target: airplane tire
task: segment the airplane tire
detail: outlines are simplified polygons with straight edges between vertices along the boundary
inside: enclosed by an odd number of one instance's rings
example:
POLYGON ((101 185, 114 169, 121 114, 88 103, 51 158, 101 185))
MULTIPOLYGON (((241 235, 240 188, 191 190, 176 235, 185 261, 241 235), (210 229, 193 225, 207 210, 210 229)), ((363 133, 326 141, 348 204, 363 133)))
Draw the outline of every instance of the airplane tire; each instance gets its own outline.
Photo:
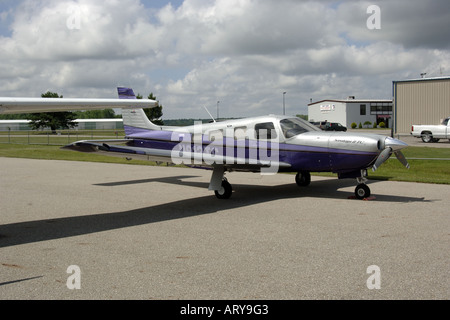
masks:
POLYGON ((359 184, 355 189, 355 194, 356 198, 361 199, 367 198, 369 197, 371 192, 370 193, 370 188, 365 184, 359 184))
POLYGON ((232 191, 232 187, 230 183, 228 181, 224 180, 222 182, 222 187, 220 190, 216 190, 214 191, 217 198, 220 199, 228 199, 231 197, 232 191))
POLYGON ((299 186, 307 186, 310 184, 311 180, 311 176, 309 172, 305 171, 300 171, 302 172, 298 172, 295 177, 296 184, 299 186))

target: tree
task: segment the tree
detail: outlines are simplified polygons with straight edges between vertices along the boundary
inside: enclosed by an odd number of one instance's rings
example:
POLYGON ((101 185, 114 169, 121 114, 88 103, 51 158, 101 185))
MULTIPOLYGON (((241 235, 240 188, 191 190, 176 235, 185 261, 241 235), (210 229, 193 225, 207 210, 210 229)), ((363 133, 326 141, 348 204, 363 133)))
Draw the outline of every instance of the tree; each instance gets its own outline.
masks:
POLYGON ((77 111, 76 110, 75 115, 77 119, 110 119, 117 118, 113 109, 105 109, 103 110, 97 110, 77 111))
MULTIPOLYGON (((163 114, 162 111, 162 107, 160 104, 159 106, 152 108, 145 108, 143 109, 145 113, 151 122, 157 125, 164 125, 163 119, 162 121, 161 118, 163 114)), ((157 100, 153 93, 148 94, 148 99, 155 100, 157 100)), ((139 94, 135 97, 138 99, 143 99, 142 95, 139 94)))
MULTIPOLYGON (((37 113, 28 115, 27 119, 31 120, 29 125, 32 129, 37 130, 41 128, 49 127, 52 131, 53 134, 56 134, 56 130, 60 128, 65 129, 76 127, 77 123, 73 121, 75 120, 75 115, 71 112, 54 112, 52 113, 37 113)), ((41 97, 46 98, 63 98, 63 96, 60 96, 56 93, 48 91, 44 94, 41 94, 41 97)))

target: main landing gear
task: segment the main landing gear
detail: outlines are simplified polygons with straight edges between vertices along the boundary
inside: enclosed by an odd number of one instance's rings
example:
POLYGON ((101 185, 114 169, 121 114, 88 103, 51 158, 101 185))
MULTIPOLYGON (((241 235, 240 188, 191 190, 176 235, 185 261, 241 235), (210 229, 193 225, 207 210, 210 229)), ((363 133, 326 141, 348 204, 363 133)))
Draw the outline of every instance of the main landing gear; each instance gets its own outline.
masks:
POLYGON ((310 184, 311 180, 311 176, 309 172, 305 171, 301 171, 297 173, 295 177, 296 184, 299 186, 307 186, 310 184))
POLYGON ((366 175, 367 177, 367 171, 365 170, 361 170, 361 177, 356 178, 358 183, 358 184, 355 189, 355 195, 357 199, 362 199, 370 197, 371 192, 369 187, 366 184, 367 180, 366 175))
POLYGON ((231 197, 232 193, 232 187, 225 177, 225 170, 224 166, 214 166, 213 171, 208 189, 214 191, 215 194, 218 199, 228 199, 231 197))
MULTIPOLYGON (((223 167, 215 167, 212 175, 210 183, 209 190, 213 190, 215 194, 218 199, 228 199, 231 197, 233 190, 231 185, 224 176, 225 171, 223 167)), ((355 189, 355 197, 358 199, 362 199, 369 198, 371 193, 370 188, 366 184, 368 179, 366 178, 367 174, 367 170, 361 170, 361 177, 356 177, 358 184, 355 189)), ((296 174, 295 179, 297 185, 303 187, 308 186, 311 181, 311 177, 310 172, 306 171, 301 171, 296 174)))
POLYGON ((218 199, 228 199, 231 197, 232 193, 232 187, 230 183, 228 182, 226 178, 223 178, 220 189, 214 191, 215 194, 218 199))

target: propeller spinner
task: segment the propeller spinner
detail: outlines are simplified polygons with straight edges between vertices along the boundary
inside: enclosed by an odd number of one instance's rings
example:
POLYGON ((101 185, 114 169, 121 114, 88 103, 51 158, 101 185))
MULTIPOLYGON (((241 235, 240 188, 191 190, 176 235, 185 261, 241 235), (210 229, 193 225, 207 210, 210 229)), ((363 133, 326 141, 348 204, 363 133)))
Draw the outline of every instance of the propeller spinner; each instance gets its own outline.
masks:
POLYGON ((407 144, 400 140, 390 137, 386 137, 384 143, 384 148, 379 155, 376 160, 372 168, 373 171, 376 171, 379 167, 382 164, 394 153, 396 157, 408 170, 410 166, 402 152, 400 150, 408 146, 407 144))

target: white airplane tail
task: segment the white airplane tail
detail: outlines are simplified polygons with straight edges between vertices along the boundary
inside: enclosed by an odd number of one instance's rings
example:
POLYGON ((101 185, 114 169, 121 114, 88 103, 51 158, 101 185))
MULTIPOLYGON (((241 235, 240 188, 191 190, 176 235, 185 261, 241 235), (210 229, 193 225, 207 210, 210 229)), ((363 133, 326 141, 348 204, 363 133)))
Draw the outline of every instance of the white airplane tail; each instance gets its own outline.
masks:
MULTIPOLYGON (((152 130, 161 130, 161 127, 154 124, 149 120, 142 108, 122 108, 122 115, 125 132, 127 136, 132 134, 139 133, 143 131, 152 130)), ((123 87, 118 87, 118 94, 120 99, 137 99, 132 89, 123 87)))

